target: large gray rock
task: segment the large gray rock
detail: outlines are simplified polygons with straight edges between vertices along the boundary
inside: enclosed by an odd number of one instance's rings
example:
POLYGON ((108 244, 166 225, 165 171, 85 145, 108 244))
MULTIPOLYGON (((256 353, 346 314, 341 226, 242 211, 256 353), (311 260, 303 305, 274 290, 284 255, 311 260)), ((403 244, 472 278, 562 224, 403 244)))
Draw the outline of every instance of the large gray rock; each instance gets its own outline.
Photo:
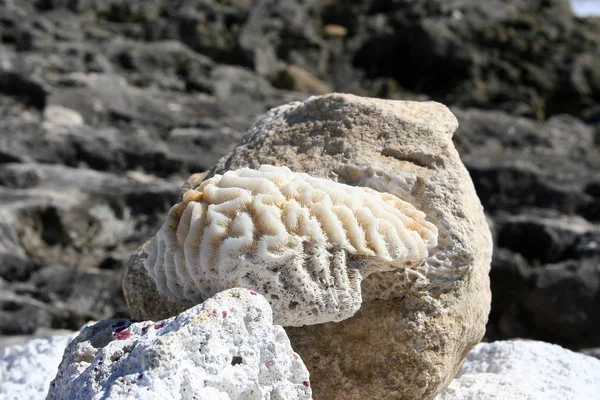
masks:
POLYGON ((195 399, 311 399, 311 391, 308 371, 300 358, 293 350, 283 328, 273 324, 271 307, 263 297, 249 290, 236 288, 225 291, 171 319, 155 323, 151 321, 135 322, 128 320, 106 320, 84 329, 67 347, 56 377, 50 385, 47 399, 147 399, 177 398, 190 400, 195 399))
POLYGON ((56 165, 32 163, 5 163, 0 165, 0 200, 3 205, 0 210, 0 334, 28 334, 40 327, 66 328, 77 329, 86 321, 126 316, 127 310, 120 286, 125 262, 136 244, 160 226, 161 215, 177 197, 178 183, 133 173, 126 176, 56 165))
MULTIPOLYGON (((490 295, 488 275, 491 255, 491 235, 471 181, 452 144, 451 137, 457 125, 455 117, 443 106, 436 103, 395 102, 335 94, 312 98, 302 103, 292 103, 272 110, 255 124, 240 146, 220 161, 211 174, 244 167, 258 168, 262 164, 283 165, 293 170, 351 185, 364 186, 394 194, 422 210, 439 229, 439 245, 421 267, 369 275, 362 283, 363 306, 354 317, 339 323, 329 323, 287 329, 292 341, 314 376, 313 387, 317 396, 323 398, 433 398, 454 376, 464 356, 482 338, 490 306, 490 295)), ((153 298, 156 306, 156 292, 148 290, 147 281, 142 284, 145 298, 153 298)), ((154 307, 152 313, 168 313, 169 305, 162 309, 154 307)), ((135 284, 129 291, 137 292, 135 284)), ((145 308, 142 301, 136 307, 145 308)))

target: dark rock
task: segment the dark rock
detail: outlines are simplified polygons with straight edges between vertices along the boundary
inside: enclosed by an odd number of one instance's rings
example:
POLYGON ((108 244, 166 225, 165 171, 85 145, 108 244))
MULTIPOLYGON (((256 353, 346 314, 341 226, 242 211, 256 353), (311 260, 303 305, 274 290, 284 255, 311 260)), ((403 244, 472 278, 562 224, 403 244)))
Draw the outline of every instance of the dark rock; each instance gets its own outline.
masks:
POLYGON ((122 271, 115 273, 111 271, 92 268, 85 269, 59 266, 47 266, 33 275, 31 281, 37 288, 39 296, 54 306, 67 311, 70 315, 64 323, 64 328, 75 329, 90 320, 97 320, 127 316, 128 314, 120 284, 122 277, 122 271))
POLYGON ((528 330, 529 336, 575 348, 599 346, 600 340, 597 333, 600 329, 600 310, 597 306, 600 301, 600 259, 596 258, 575 261, 571 260, 537 269, 532 273, 529 283, 529 293, 523 304, 529 325, 528 330))
POLYGON ((282 68, 281 61, 296 65, 318 76, 325 73, 327 62, 328 50, 322 35, 317 32, 314 20, 310 19, 311 2, 273 2, 261 0, 253 4, 246 23, 240 33, 239 44, 244 53, 251 63, 251 67, 262 76, 274 79, 282 68))
POLYGON ((571 252, 581 253, 586 251, 587 246, 593 247, 593 239, 587 240, 582 236, 591 228, 584 220, 564 219, 548 219, 541 217, 530 216, 526 217, 520 216, 501 220, 497 224, 501 226, 497 238, 497 247, 506 248, 523 256, 530 262, 553 263, 572 257, 571 252), (574 249, 577 243, 578 248, 574 249))
POLYGON ((518 254, 505 249, 501 248, 494 250, 490 274, 492 294, 492 309, 486 332, 486 339, 493 340, 509 337, 527 337, 528 333, 521 307, 523 299, 527 292, 527 283, 531 270, 525 259, 518 254))
POLYGON ((124 271, 126 264, 130 257, 130 252, 126 252, 112 252, 105 257, 98 265, 98 269, 103 270, 120 271, 124 271))
POLYGON ((34 175, 38 178, 30 181, 27 189, 0 187, 0 197, 13 218, 0 220, 15 239, 14 243, 21 247, 34 259, 54 262, 74 266, 94 266, 101 262, 106 252, 128 242, 136 242, 160 226, 162 213, 166 212, 177 198, 180 184, 166 182, 158 179, 142 182, 133 178, 119 177, 105 173, 59 166, 27 163, 29 164, 5 164, 0 166, 0 176, 11 176, 10 182, 26 181, 28 176, 34 175))
POLYGON ((574 118, 565 116, 555 117, 544 123, 540 123, 523 118, 515 117, 502 112, 454 109, 461 124, 454 138, 472 177, 479 195, 487 211, 493 214, 499 211, 525 211, 530 208, 553 209, 569 214, 581 214, 589 220, 594 220, 589 210, 597 200, 585 192, 586 187, 596 181, 600 168, 600 147, 595 144, 593 129, 574 118))
POLYGON ((127 76, 128 81, 139 87, 158 87, 163 90, 186 91, 212 93, 212 81, 208 78, 214 62, 208 58, 191 50, 186 46, 177 41, 166 41, 140 44, 140 42, 125 41, 112 43, 106 46, 111 61, 116 71, 127 76))
POLYGON ((590 231, 581 235, 577 238, 573 247, 570 253, 570 258, 579 259, 583 258, 596 257, 600 257, 600 230, 596 230, 594 231, 590 231))
POLYGON ((17 97, 24 101, 26 104, 30 104, 39 109, 44 109, 47 102, 47 93, 42 85, 32 80, 26 78, 15 72, 0 72, 0 92, 9 95, 17 97))
POLYGON ((86 75, 72 83, 75 87, 54 90, 49 100, 49 104, 56 104, 76 110, 83 116, 84 120, 94 125, 122 121, 128 122, 141 121, 147 124, 169 127, 186 126, 192 126, 199 123, 203 118, 212 117, 218 117, 220 112, 213 101, 195 96, 188 96, 181 94, 172 94, 150 89, 141 89, 130 87, 124 79, 118 76, 110 75, 86 75))
POLYGON ((16 294, 9 289, 6 284, 0 281, 0 334, 7 334, 11 335, 22 334, 30 334, 36 331, 40 327, 50 327, 58 325, 68 317, 66 312, 59 310, 53 306, 32 298, 31 295, 20 295, 16 294))
POLYGON ((40 265, 34 261, 16 256, 12 254, 6 254, 0 253, 0 278, 10 282, 13 281, 24 281, 29 279, 32 273, 39 269, 40 265))
POLYGON ((537 2, 499 1, 478 2, 427 0, 421 1, 371 2, 367 9, 356 6, 352 11, 359 13, 354 19, 356 26, 361 27, 353 44, 356 49, 354 64, 366 71, 369 76, 390 76, 411 91, 424 92, 441 101, 465 106, 496 107, 541 118, 563 112, 579 114, 588 106, 597 102, 595 74, 587 72, 598 58, 596 50, 600 31, 592 24, 575 19, 566 1, 552 0, 537 2))
POLYGON ((486 335, 490 341, 514 337, 540 338, 573 348, 598 345, 600 339, 590 334, 600 322, 600 317, 586 302, 594 303, 595 296, 600 296, 600 289, 594 282, 599 251, 597 245, 599 228, 593 214, 593 206, 597 200, 596 184, 600 169, 600 149, 595 141, 593 128, 572 117, 558 116, 542 123, 496 111, 454 109, 460 124, 455 140, 485 208, 494 222, 495 250, 490 274, 492 290, 492 309, 486 335), (561 329, 552 329, 553 324, 561 325, 561 329))

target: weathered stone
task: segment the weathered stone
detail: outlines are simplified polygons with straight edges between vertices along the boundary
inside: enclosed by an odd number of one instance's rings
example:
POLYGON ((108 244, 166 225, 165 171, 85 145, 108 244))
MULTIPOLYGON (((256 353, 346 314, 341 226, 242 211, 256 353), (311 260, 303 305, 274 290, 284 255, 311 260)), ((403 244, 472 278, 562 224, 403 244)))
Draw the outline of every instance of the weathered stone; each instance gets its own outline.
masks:
POLYGON ((311 399, 311 391, 308 371, 300 358, 293 350, 283 328, 273 324, 271 307, 263 297, 252 291, 237 288, 225 291, 173 318, 155 323, 151 321, 135 323, 127 319, 102 321, 85 329, 68 346, 55 379, 50 385, 47 399, 162 399, 166 398, 195 399, 311 399))
POLYGON ((148 275, 146 268, 144 266, 144 261, 148 256, 147 248, 150 243, 150 239, 140 247, 131 257, 127 263, 122 285, 124 294, 130 314, 134 319, 141 320, 159 320, 175 315, 194 305, 192 304, 182 304, 176 303, 158 294, 155 283, 148 275))
POLYGON ((145 180, 131 176, 120 176, 108 173, 58 165, 31 163, 2 163, 0 168, 0 267, 0 334, 28 334, 41 327, 78 329, 86 321, 127 316, 127 308, 120 288, 125 262, 120 264, 111 256, 120 257, 124 252, 129 256, 139 242, 158 229, 162 215, 177 198, 178 183, 155 178, 145 180))
MULTIPOLYGON (((442 105, 435 103, 395 102, 334 94, 310 99, 302 103, 292 103, 272 110, 255 124, 240 146, 221 160, 209 175, 243 167, 257 168, 262 164, 283 165, 293 170, 351 185, 368 187, 393 194, 421 209, 439 229, 439 245, 422 267, 372 274, 362 282, 363 306, 354 317, 339 323, 330 323, 287 329, 290 337, 316 379, 313 387, 318 398, 336 398, 355 399, 366 398, 431 399, 454 377, 464 356, 483 336, 490 305, 490 295, 488 274, 491 255, 491 235, 471 181, 452 144, 451 137, 457 125, 455 117, 442 105)), ((148 290, 146 295, 158 299, 157 295, 148 290)), ((166 312, 169 306, 154 307, 166 312)))
POLYGON ((550 399, 554 400, 573 399, 596 399, 600 390, 600 360, 564 349, 559 346, 542 342, 520 341, 502 341, 480 344, 471 351, 457 376, 435 400, 458 400, 495 398, 500 399, 550 399))

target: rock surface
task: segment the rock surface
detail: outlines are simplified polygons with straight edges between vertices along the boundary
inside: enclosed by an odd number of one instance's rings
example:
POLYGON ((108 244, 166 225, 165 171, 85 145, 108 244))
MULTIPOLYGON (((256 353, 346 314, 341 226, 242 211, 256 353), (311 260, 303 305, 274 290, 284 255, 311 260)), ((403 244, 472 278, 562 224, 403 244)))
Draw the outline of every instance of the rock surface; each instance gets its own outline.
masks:
POLYGON ((273 109, 253 126, 241 145, 211 170, 215 172, 266 163, 279 164, 320 177, 325 177, 344 183, 392 193, 420 209, 438 228, 438 246, 421 267, 394 272, 373 273, 362 282, 363 305, 354 318, 335 324, 331 323, 288 329, 290 339, 316 378, 314 384, 315 396, 325 398, 432 398, 454 375, 463 357, 483 336, 490 300, 488 275, 491 256, 491 238, 482 208, 466 171, 452 145, 451 138, 457 126, 455 118, 444 106, 434 103, 397 102, 360 98, 348 95, 327 95, 273 109))
POLYGON ((484 399, 492 398, 500 400, 534 400, 538 399, 559 400, 596 399, 600 391, 600 360, 564 349, 559 346, 537 341, 503 341, 479 344, 469 354, 457 376, 435 400, 451 400, 484 399))
POLYGON ((492 286, 492 310, 486 334, 489 341, 510 337, 528 337, 556 343, 575 349, 600 346, 600 310, 596 307, 600 294, 600 233, 599 216, 600 138, 592 127, 566 115, 554 117, 545 122, 537 122, 495 111, 467 110, 454 109, 461 125, 454 138, 458 149, 472 177, 479 196, 493 224, 495 248, 490 277, 492 286))
POLYGON ((528 337, 551 341, 575 349, 600 346, 600 313, 592 306, 600 292, 600 248, 596 233, 600 227, 600 101, 597 66, 600 46, 600 19, 574 18, 565 0, 529 1, 513 0, 478 2, 461 0, 385 1, 245 1, 132 0, 126 1, 0 0, 0 164, 19 163, 24 169, 0 180, 0 209, 19 210, 17 217, 0 214, 0 334, 25 334, 40 326, 75 330, 89 318, 123 317, 127 311, 117 287, 130 254, 155 232, 189 174, 206 170, 237 144, 257 116, 272 107, 307 96, 290 90, 314 93, 330 90, 395 99, 433 99, 451 106, 460 123, 454 141, 472 177, 485 209, 498 231, 491 274, 493 303, 486 336, 491 340, 514 337, 528 337), (19 204, 27 185, 31 185, 41 164, 62 166, 53 195, 77 172, 102 172, 85 175, 78 188, 104 210, 118 204, 103 230, 117 224, 136 227, 86 245, 70 238, 49 246, 33 234, 21 246, 19 232, 46 232, 45 238, 54 236, 50 223, 60 217, 61 230, 74 232, 90 243, 82 221, 93 221, 89 234, 99 228, 97 208, 75 207, 77 218, 65 218, 40 208, 40 197, 19 204), (117 201, 100 194, 106 175, 137 180, 135 193, 127 192, 128 181, 122 180, 117 201), (505 240, 509 232, 527 236, 535 249, 548 245, 550 259, 533 257, 528 249, 505 240), (58 269, 79 279, 55 279, 47 291, 34 276, 47 268, 58 269), (72 293, 83 277, 94 280, 94 302, 79 301, 72 293), (76 261, 81 253, 85 269, 76 261))
MULTIPOLYGON (((293 103, 273 109, 255 124, 239 147, 221 160, 209 175, 243 167, 256 168, 262 164, 283 165, 297 171, 351 185, 368 187, 393 194, 419 208, 439 230, 438 243, 422 266, 371 274, 362 283, 363 306, 353 318, 337 323, 329 323, 288 329, 288 335, 314 375, 313 385, 315 396, 325 398, 433 398, 455 374, 464 356, 483 336, 490 300, 488 273, 491 256, 491 236, 480 204, 468 175, 452 145, 451 138, 457 124, 453 115, 442 105, 435 103, 395 102, 335 94, 311 98, 303 103, 293 103)), ((157 293, 147 292, 144 296, 156 298, 157 293)), ((134 287, 126 290, 142 292, 134 287)))
POLYGON ((137 320, 157 320, 166 318, 173 315, 176 315, 193 306, 193 303, 178 302, 174 302, 162 296, 149 296, 148 294, 156 291, 156 286, 154 281, 150 278, 144 265, 144 262, 148 256, 147 248, 151 241, 147 241, 128 260, 122 283, 123 292, 125 297, 130 314, 135 315, 137 320))
POLYGON ((102 321, 83 330, 67 347, 55 379, 50 385, 47 399, 155 399, 173 398, 188 399, 312 399, 308 372, 300 357, 293 351, 283 328, 272 323, 272 311, 267 301, 257 293, 244 289, 229 289, 173 318, 158 322, 135 322, 126 319, 102 321))
POLYGON ((91 319, 100 319, 128 315, 120 288, 123 266, 132 247, 150 233, 146 230, 153 225, 157 229, 160 225, 159 217, 177 197, 179 183, 153 178, 148 181, 138 175, 120 176, 110 173, 48 164, 28 163, 0 163, 0 197, 4 200, 0 213, 0 229, 3 233, 0 242, 0 305, 0 332, 7 334, 28 334, 40 327, 65 328, 77 329, 91 319))

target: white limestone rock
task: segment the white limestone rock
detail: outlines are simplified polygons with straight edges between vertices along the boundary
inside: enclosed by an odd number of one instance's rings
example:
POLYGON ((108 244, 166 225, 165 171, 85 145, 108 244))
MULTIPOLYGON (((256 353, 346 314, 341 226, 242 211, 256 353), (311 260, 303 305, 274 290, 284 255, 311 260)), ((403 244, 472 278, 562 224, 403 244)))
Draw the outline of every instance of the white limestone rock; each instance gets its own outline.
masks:
POLYGON ((49 338, 32 340, 23 345, 6 346, 0 359, 0 399, 7 400, 36 400, 45 398, 49 385, 53 378, 61 361, 65 348, 71 340, 75 337, 76 333, 53 336, 49 338))
POLYGON ((468 355, 459 373, 446 390, 437 396, 436 400, 490 399, 503 400, 565 400, 600 399, 600 360, 568 350, 556 345, 534 341, 499 341, 491 343, 480 343, 468 355))
POLYGON ((362 302, 360 285, 363 278, 374 272, 393 271, 403 268, 419 268, 429 256, 429 250, 437 245, 437 227, 427 220, 425 214, 396 196, 362 187, 355 187, 292 171, 288 168, 263 165, 257 170, 246 168, 227 172, 204 181, 196 188, 186 192, 182 202, 172 207, 166 221, 151 243, 145 265, 159 292, 176 301, 187 300, 198 303, 220 291, 234 287, 244 287, 262 293, 272 305, 275 322, 285 326, 298 326, 347 319, 356 313, 362 302))
POLYGON ((173 318, 156 323, 147 321, 135 323, 127 319, 103 321, 85 329, 67 348, 57 375, 50 387, 47 400, 80 399, 198 399, 210 400, 223 399, 311 399, 311 391, 308 372, 299 356, 293 351, 283 327, 272 324, 272 311, 267 301, 257 293, 245 289, 235 288, 223 292, 173 318))

